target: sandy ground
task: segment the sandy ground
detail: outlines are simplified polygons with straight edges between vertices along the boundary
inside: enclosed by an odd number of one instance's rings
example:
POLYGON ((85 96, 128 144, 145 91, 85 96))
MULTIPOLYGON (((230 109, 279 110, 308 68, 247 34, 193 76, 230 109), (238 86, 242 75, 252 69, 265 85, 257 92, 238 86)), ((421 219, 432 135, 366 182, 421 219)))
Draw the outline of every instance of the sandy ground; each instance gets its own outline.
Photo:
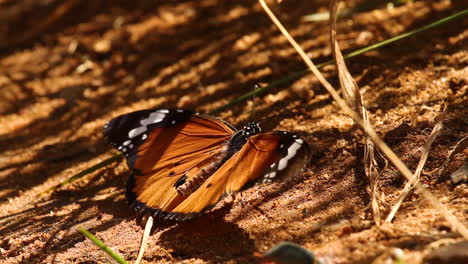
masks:
MULTIPOLYGON (((136 259, 143 228, 141 221, 126 205, 124 191, 128 170, 124 162, 116 162, 42 197, 37 195, 49 188, 115 154, 102 140, 101 127, 114 116, 138 109, 161 107, 178 107, 208 112, 253 89, 254 84, 277 80, 292 72, 304 69, 304 65, 287 42, 270 22, 256 1, 132 1, 14 1, 2 0, 0 4, 0 52, 0 263, 107 263, 112 261, 78 231, 77 227, 86 227, 129 261, 136 259)), ((295 242, 311 250, 325 263, 384 263, 397 248, 407 263, 422 263, 424 257, 440 246, 461 240, 439 213, 418 195, 412 195, 403 205, 392 224, 375 225, 369 207, 368 181, 361 166, 363 136, 339 109, 311 74, 280 86, 255 99, 256 111, 252 113, 252 100, 227 109, 218 115, 238 127, 252 120, 259 120, 265 130, 277 129, 293 131, 305 138, 313 150, 312 159, 303 172, 291 183, 257 186, 238 195, 213 212, 184 223, 156 221, 144 263, 257 263, 257 256, 281 241, 295 242)), ((468 193, 466 184, 452 185, 447 176, 463 164, 464 154, 456 155, 445 176, 437 173, 453 145, 468 134, 468 22, 465 18, 348 61, 349 68, 359 85, 376 130, 411 169, 415 169, 428 135, 443 112, 445 128, 434 144, 422 174, 422 182, 455 215, 467 225, 468 193)), ((390 10, 383 7, 353 15, 340 21, 338 27, 340 45, 345 53, 420 27, 465 8, 449 1, 417 1, 390 10)), ((284 1, 274 5, 274 10, 316 63, 330 59, 327 22, 305 22, 303 15, 326 10, 328 1, 284 1)), ((406 181, 391 165, 383 173, 378 186, 383 195, 382 211, 386 216, 406 181)), ((338 84, 334 66, 327 66, 322 70, 333 84, 338 84)))

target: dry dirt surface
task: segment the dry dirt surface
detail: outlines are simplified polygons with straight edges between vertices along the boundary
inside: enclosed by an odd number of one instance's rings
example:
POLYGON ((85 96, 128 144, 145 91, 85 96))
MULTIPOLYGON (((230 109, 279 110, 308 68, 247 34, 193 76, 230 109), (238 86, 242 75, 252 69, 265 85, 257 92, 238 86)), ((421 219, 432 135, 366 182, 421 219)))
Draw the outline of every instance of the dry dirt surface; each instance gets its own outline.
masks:
MULTIPOLYGON (((124 193, 128 170, 124 161, 115 162, 43 196, 39 194, 73 175, 115 155, 116 151, 103 142, 102 127, 111 117, 144 108, 182 108, 208 112, 253 89, 255 83, 266 84, 306 67, 256 1, 183 0, 179 1, 79 1, 75 0, 25 1, 0 0, 0 263, 108 263, 113 261, 78 231, 79 226, 87 228, 131 263, 136 259, 144 226, 140 218, 127 206, 124 193)), ((462 240, 435 209, 418 194, 413 194, 404 202, 393 223, 375 226, 369 206, 369 182, 363 172, 362 159, 363 136, 312 75, 277 86, 267 94, 229 108, 217 115, 238 127, 252 120, 260 121, 264 130, 278 129, 296 132, 308 142, 313 152, 311 159, 302 173, 291 182, 256 186, 225 202, 213 212, 187 222, 156 221, 143 263, 258 263, 257 256, 281 241, 293 241, 312 251, 324 263, 387 263, 396 253, 407 263, 422 263, 427 255, 440 247, 462 240)), ((420 180, 463 224, 468 225, 468 194, 466 183, 452 184, 448 176, 464 164, 467 152, 457 154, 444 175, 439 176, 438 170, 456 143, 468 135, 468 20, 463 18, 392 45, 348 60, 348 67, 359 85, 372 122, 377 131, 411 169, 415 169, 430 132, 438 120, 444 120, 444 130, 434 143, 420 180)), ((338 23, 338 40, 345 53, 423 26, 466 8, 461 1, 417 1, 392 8, 380 7, 341 19, 338 23)), ((306 22, 303 15, 327 10, 328 1, 269 1, 275 12, 316 63, 331 59, 328 22, 306 22)), ((406 181, 393 166, 388 166, 382 173, 379 186, 382 196, 381 211, 386 217, 406 181)), ((338 85, 335 66, 321 69, 332 84, 338 85)))

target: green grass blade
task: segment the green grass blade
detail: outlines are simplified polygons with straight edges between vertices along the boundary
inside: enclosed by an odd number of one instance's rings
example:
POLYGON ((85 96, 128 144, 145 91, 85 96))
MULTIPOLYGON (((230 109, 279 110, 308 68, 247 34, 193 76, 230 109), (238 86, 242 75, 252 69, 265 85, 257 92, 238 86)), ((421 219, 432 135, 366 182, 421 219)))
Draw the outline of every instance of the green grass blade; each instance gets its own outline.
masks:
MULTIPOLYGON (((462 17, 468 14, 468 9, 466 9, 444 18, 415 30, 408 32, 402 34, 397 36, 380 42, 364 48, 360 49, 344 55, 344 59, 348 59, 368 52, 385 46, 403 39, 408 38, 414 35, 431 29, 454 20, 462 17)), ((254 90, 234 99, 225 105, 221 106, 210 112, 210 114, 215 114, 225 110, 231 107, 236 104, 240 103, 249 99, 256 95, 266 93, 270 89, 279 85, 292 81, 301 77, 305 75, 310 70, 306 69, 301 71, 291 73, 284 77, 278 80, 272 82, 268 85, 259 89, 254 90)), ((334 63, 334 60, 330 60, 320 64, 316 68, 321 68, 326 65, 334 63)))
POLYGON ((350 58, 379 48, 400 40, 410 37, 414 35, 434 28, 441 25, 462 17, 468 14, 468 9, 464 9, 466 10, 461 11, 432 23, 415 30, 408 32, 402 34, 397 36, 380 42, 364 48, 358 50, 350 53, 344 56, 344 58, 350 58))
POLYGON ((299 72, 295 72, 283 78, 276 81, 271 82, 271 83, 264 87, 259 88, 245 94, 220 107, 217 108, 209 113, 210 114, 212 115, 220 112, 229 108, 234 105, 247 100, 248 99, 253 98, 254 95, 260 95, 264 93, 268 90, 279 85, 296 79, 301 77, 307 73, 309 71, 301 71, 299 72))
POLYGON ((90 232, 87 229, 83 228, 79 228, 79 231, 82 233, 96 245, 102 250, 105 252, 118 262, 118 263, 123 264, 128 264, 128 262, 122 257, 113 251, 108 247, 100 240, 96 237, 90 232))
POLYGON ((93 165, 93 166, 78 173, 74 175, 62 182, 38 194, 38 196, 41 196, 48 193, 53 191, 60 187, 62 187, 71 183, 76 180, 81 178, 97 170, 110 164, 121 160, 123 156, 122 154, 117 154, 112 157, 105 160, 97 164, 93 165))

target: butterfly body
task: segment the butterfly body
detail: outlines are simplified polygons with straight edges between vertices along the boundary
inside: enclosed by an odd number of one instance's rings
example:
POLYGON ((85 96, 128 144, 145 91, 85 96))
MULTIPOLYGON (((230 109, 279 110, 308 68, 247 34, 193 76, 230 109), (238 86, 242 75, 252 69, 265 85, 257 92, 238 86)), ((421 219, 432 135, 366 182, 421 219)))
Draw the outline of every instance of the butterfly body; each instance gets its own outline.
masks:
POLYGON ((217 118, 180 109, 152 109, 134 112, 114 118, 104 127, 104 136, 109 143, 123 153, 132 172, 127 185, 126 195, 131 207, 140 213, 162 217, 166 219, 185 220, 210 210, 226 194, 238 191, 253 183, 271 182, 292 167, 295 175, 304 165, 307 160, 308 152, 307 144, 295 134, 283 131, 274 131, 262 134, 258 123, 249 123, 242 130, 237 130, 227 122, 217 118))

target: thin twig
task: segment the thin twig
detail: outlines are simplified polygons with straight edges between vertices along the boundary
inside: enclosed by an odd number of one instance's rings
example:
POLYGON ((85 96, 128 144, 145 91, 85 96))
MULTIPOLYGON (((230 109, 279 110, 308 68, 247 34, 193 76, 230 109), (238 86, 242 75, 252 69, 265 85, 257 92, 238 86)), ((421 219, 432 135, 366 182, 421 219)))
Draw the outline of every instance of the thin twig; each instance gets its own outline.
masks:
MULTIPOLYGON (((356 112, 352 111, 338 94, 338 93, 323 76, 318 70, 304 51, 294 39, 290 35, 271 11, 265 3, 264 0, 259 0, 260 4, 271 19, 299 54, 307 65, 317 78, 327 90, 343 111, 354 119, 357 124, 365 131, 367 135, 371 137, 376 144, 392 163, 408 180, 411 179, 412 173, 403 163, 393 151, 383 141, 372 128, 365 126, 363 121, 356 112)), ((452 214, 427 190, 420 184, 417 183, 415 185, 417 189, 435 208, 441 212, 450 224, 453 229, 461 234, 466 239, 468 239, 468 229, 452 214)))
POLYGON ((427 141, 419 162, 414 174, 408 181, 405 186, 397 201, 391 210, 385 221, 387 222, 391 222, 402 203, 414 188, 416 183, 419 183, 420 175, 429 155, 430 150, 433 143, 440 132, 442 130, 443 126, 441 122, 438 122, 434 127, 427 141))

